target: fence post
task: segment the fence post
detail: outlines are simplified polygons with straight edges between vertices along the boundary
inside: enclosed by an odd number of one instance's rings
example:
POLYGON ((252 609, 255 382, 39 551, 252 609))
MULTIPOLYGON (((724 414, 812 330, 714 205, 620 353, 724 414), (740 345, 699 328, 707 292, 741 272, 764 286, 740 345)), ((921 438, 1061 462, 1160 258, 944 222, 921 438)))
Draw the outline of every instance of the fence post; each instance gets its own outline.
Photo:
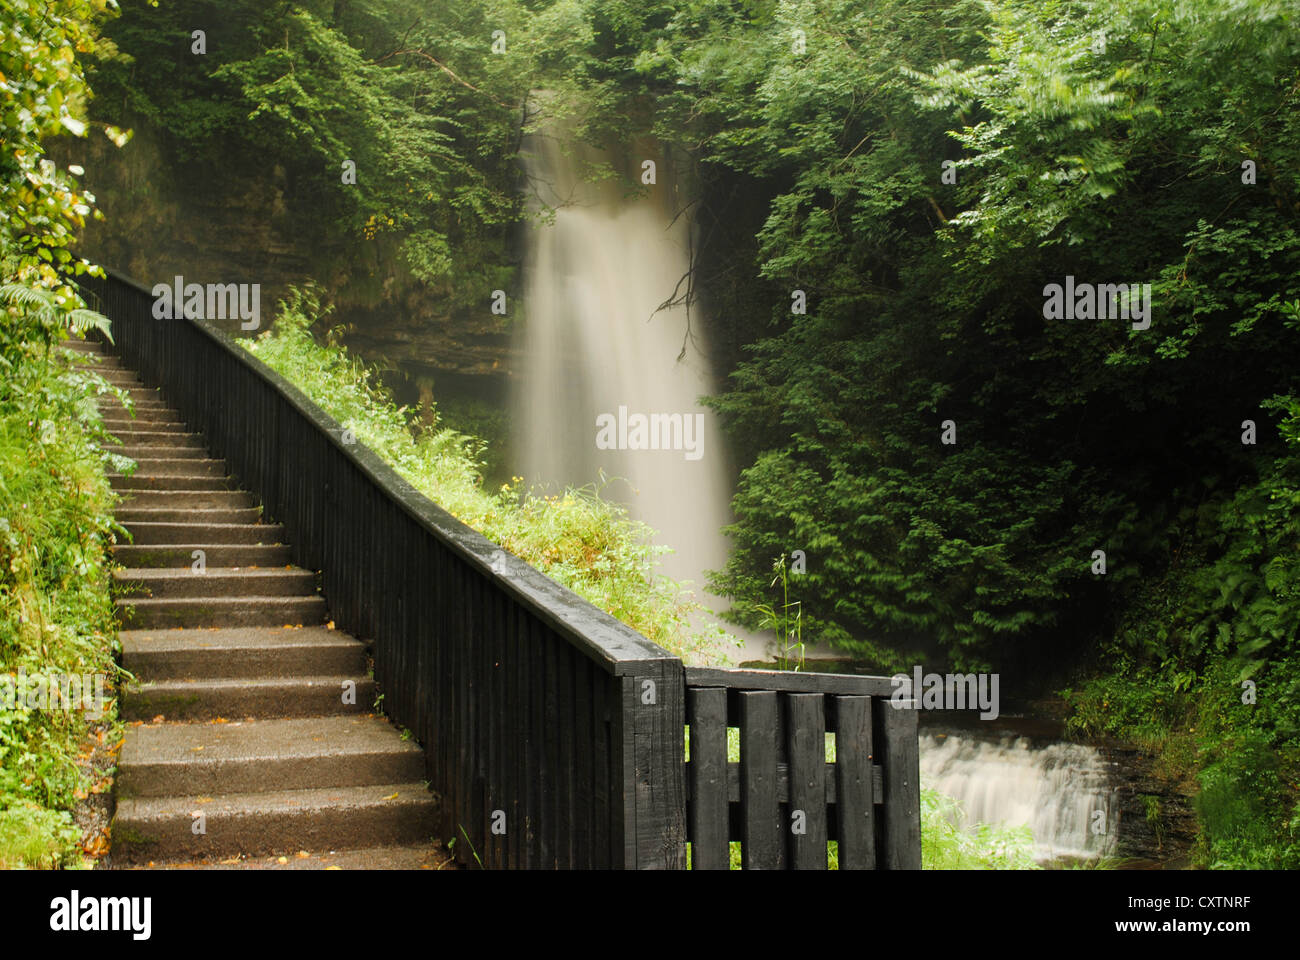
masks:
POLYGON ((883 756, 884 802, 882 811, 884 848, 881 866, 885 869, 921 869, 919 758, 919 726, 918 703, 912 700, 896 702, 880 698, 883 715, 884 734, 881 745, 883 756))
POLYGON ((685 673, 680 660, 673 658, 635 664, 636 673, 623 676, 622 720, 624 804, 624 866, 630 869, 686 869, 685 732, 685 673))

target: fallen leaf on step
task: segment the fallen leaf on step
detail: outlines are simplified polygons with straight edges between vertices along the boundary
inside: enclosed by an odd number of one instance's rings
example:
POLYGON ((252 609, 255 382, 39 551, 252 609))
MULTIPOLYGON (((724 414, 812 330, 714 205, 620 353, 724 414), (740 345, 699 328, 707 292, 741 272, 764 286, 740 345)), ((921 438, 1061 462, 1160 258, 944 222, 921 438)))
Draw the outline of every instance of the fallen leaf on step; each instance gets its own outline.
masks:
POLYGON ((343 869, 337 865, 333 865, 325 868, 328 871, 339 870, 343 869))
POLYGON ((288 864, 288 858, 282 856, 277 859, 278 864, 288 864))
POLYGON ((309 858, 311 854, 307 851, 304 850, 297 853, 297 857, 300 859, 309 858))
POLYGON ((395 792, 391 795, 383 798, 385 800, 396 800, 399 796, 399 792, 395 792))

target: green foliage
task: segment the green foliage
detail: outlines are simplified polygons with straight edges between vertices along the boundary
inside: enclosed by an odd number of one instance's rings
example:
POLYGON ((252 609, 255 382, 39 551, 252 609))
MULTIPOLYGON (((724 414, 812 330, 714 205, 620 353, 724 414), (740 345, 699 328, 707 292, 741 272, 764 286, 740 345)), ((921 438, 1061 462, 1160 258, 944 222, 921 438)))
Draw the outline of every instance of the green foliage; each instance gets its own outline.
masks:
POLYGON ((524 13, 517 3, 429 4, 403 0, 269 4, 256 0, 184 0, 153 9, 142 0, 123 3, 123 16, 109 31, 124 55, 101 63, 93 79, 99 91, 160 132, 177 164, 215 176, 231 167, 265 178, 278 169, 295 235, 305 248, 330 250, 354 264, 359 254, 372 271, 400 269, 427 284, 428 295, 477 304, 499 279, 507 235, 502 227, 519 216, 513 162, 518 118, 527 89, 527 48, 513 49, 509 58, 491 54, 491 31, 504 28, 511 36, 524 13), (207 52, 192 53, 191 31, 203 27, 207 52), (344 182, 344 161, 355 163, 355 182, 344 182))
POLYGON ((337 343, 322 346, 312 338, 309 327, 325 313, 312 293, 300 291, 282 305, 274 326, 254 339, 238 341, 264 362, 289 379, 414 486, 454 516, 657 643, 690 660, 709 660, 716 656, 714 645, 727 639, 719 628, 695 629, 690 621, 704 611, 674 582, 655 573, 657 558, 666 548, 651 546, 649 528, 628 518, 624 507, 602 498, 600 488, 569 489, 560 494, 541 495, 522 489, 518 477, 494 491, 484 490, 477 453, 482 441, 436 424, 416 431, 410 411, 397 407, 369 370, 337 343))
MULTIPOLYGON (((1300 862, 1300 839, 1297 835, 1295 792, 1300 776, 1300 609, 1296 592, 1296 545, 1300 540, 1300 464, 1292 454, 1278 458, 1258 479, 1230 491, 1207 491, 1200 507, 1184 516, 1181 538, 1191 546, 1127 613, 1115 638, 1101 645, 1097 658, 1106 670, 1069 696, 1076 708, 1070 724, 1080 733, 1125 736, 1145 742, 1163 755, 1166 775, 1198 784, 1197 808, 1203 832, 1199 856, 1208 867, 1289 868, 1300 862)), ((1286 412, 1279 432, 1292 437, 1300 406, 1294 399, 1278 398, 1267 406, 1286 412)))
MULTIPOLYGON (((60 302, 75 300, 75 294, 58 279, 58 269, 80 275, 90 266, 86 261, 74 258, 69 249, 95 198, 78 188, 76 176, 81 170, 61 170, 45 156, 43 141, 64 132, 83 137, 87 129, 86 108, 90 93, 85 81, 82 58, 90 54, 111 55, 111 47, 97 38, 98 25, 116 5, 106 0, 13 0, 6 4, 5 29, 0 32, 0 163, 0 260, 6 261, 2 279, 57 292, 60 302)), ((115 142, 123 142, 126 136, 111 126, 105 130, 115 142)))
POLYGON ((779 669, 786 670, 792 668, 797 671, 803 667, 805 647, 802 636, 802 614, 800 601, 791 601, 789 596, 790 574, 786 567, 786 558, 782 555, 773 561, 772 568, 775 575, 769 587, 775 587, 780 583, 781 601, 780 606, 762 605, 756 607, 762 616, 760 627, 774 629, 780 640, 779 669), (791 660, 791 651, 796 651, 797 660, 791 660))
MULTIPOLYGON (((123 463, 98 447, 107 440, 93 398, 114 389, 94 373, 75 369, 58 343, 93 330, 109 336, 107 319, 86 308, 68 279, 93 269, 69 250, 95 199, 76 185, 77 169, 59 170, 44 154, 45 141, 58 133, 85 134, 87 97, 81 59, 92 52, 111 53, 96 37, 97 26, 113 3, 16 0, 8 5, 0 38, 0 673, 11 686, 21 669, 28 675, 99 674, 112 689, 116 630, 109 593, 108 547, 115 529, 106 467, 123 463)), ((0 706, 0 867, 48 867, 78 863, 78 834, 70 810, 89 787, 78 760, 89 728, 86 714, 16 702, 0 706)), ((106 132, 119 143, 126 137, 111 126, 106 132)))
POLYGON ((942 870, 1039 869, 1032 852, 1033 838, 1028 827, 1011 828, 1000 825, 978 824, 966 831, 955 825, 961 821, 962 813, 956 801, 932 789, 923 788, 921 792, 921 815, 922 869, 942 870))
POLYGON ((810 561, 799 592, 802 629, 890 670, 933 657, 965 669, 1015 668, 1018 681, 1082 656, 1094 676, 1070 695, 1076 732, 1125 736, 1159 750, 1168 776, 1201 785, 1207 864, 1291 863, 1296 775, 1297 488, 1300 376, 1300 172, 1293 160, 1300 133, 1300 51, 1293 3, 1184 0, 1054 3, 1019 0, 702 2, 680 4, 611 3, 585 13, 602 65, 570 72, 611 120, 652 106, 655 133, 693 158, 701 187, 699 221, 710 225, 697 261, 697 287, 739 349, 729 389, 714 401, 744 452, 729 564, 714 579, 746 626, 772 620, 770 558, 803 548, 810 561), (1044 286, 1069 274, 1082 282, 1151 283, 1152 324, 1043 318, 1044 286), (1251 766, 1233 759, 1239 747, 1261 767, 1255 798, 1237 801, 1251 766), (1258 444, 1242 445, 1243 420, 1256 421, 1258 444), (1094 549, 1108 554, 1104 578, 1089 568, 1094 549), (956 445, 939 443, 941 423, 956 423, 956 445), (1243 681, 1258 684, 1258 702, 1241 704, 1243 681), (793 290, 807 293, 807 313, 791 312, 793 290))
MULTIPOLYGON (((105 437, 92 402, 97 376, 71 370, 63 357, 30 349, 24 356, 10 346, 0 357, 7 361, 10 377, 0 392, 0 671, 13 680, 21 669, 28 675, 99 675, 110 692, 118 674, 114 658, 116 629, 110 596, 108 547, 117 528, 112 519, 113 496, 104 474, 111 455, 97 449, 105 437)), ((46 865, 72 857, 77 836, 68 811, 88 787, 78 761, 89 725, 84 713, 17 704, 0 708, 0 823, 0 865, 46 865)))
POLYGON ((804 625, 812 635, 883 663, 929 652, 972 669, 1037 653, 1046 642, 1083 643, 1130 599, 1146 571, 1167 562, 1169 517, 1195 496, 1196 464, 1209 460, 1225 481, 1249 475, 1254 465, 1230 439, 1234 423, 1260 408, 1260 382, 1291 390, 1297 343, 1277 336, 1280 309, 1295 296, 1295 172, 1283 159, 1296 131, 1290 75, 1300 57, 1283 4, 1254 4, 1248 14, 1207 3, 1040 4, 1007 0, 940 4, 825 2, 742 4, 719 1, 681 5, 608 5, 590 21, 615 57, 586 78, 608 109, 627 112, 638 97, 655 96, 657 132, 697 158, 708 215, 724 223, 739 182, 767 205, 752 246, 701 255, 723 277, 751 271, 748 282, 698 281, 721 313, 757 318, 736 332, 747 345, 728 392, 714 402, 748 452, 731 531, 737 549, 717 581, 748 626, 761 621, 770 556, 799 546, 814 560, 801 583, 804 625), (1097 281, 1152 282, 1157 324, 1149 337, 1121 323, 1043 322, 1041 288, 1068 273, 1097 281), (1240 161, 1250 156, 1271 173, 1253 192, 1239 182, 1240 161), (1114 557, 1103 588, 1088 567, 1094 547, 1114 557), (940 422, 951 418, 959 429, 955 447, 938 443, 940 422), (1243 48, 1262 51, 1250 70, 1232 64, 1243 48), (810 297, 806 315, 789 312, 795 288, 810 297), (944 160, 956 161, 957 184, 941 181, 944 160), (639 42, 628 71, 616 54, 639 42))
POLYGON ((80 838, 80 832, 73 823, 70 814, 63 810, 51 810, 34 803, 12 803, 0 810, 0 869, 51 868, 65 865, 66 854, 75 848, 80 838))
MULTIPOLYGON (((1287 789, 1279 763, 1279 756, 1265 736, 1251 731, 1233 742, 1232 747, 1199 773, 1200 792, 1197 798, 1197 811, 1204 830, 1200 854, 1209 867, 1222 869, 1295 869, 1300 866, 1300 803, 1296 799, 1294 783, 1287 789)), ((1292 748, 1290 777, 1294 781, 1296 752, 1292 748)))

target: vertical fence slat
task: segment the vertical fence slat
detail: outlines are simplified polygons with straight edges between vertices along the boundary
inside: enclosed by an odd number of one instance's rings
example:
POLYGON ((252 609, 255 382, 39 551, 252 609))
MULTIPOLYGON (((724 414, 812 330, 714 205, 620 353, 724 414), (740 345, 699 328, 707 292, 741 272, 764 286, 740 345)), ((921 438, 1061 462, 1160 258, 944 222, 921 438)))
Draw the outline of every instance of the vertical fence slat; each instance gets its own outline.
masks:
POLYGON ((690 759, 687 766, 691 798, 689 805, 692 870, 729 870, 729 814, 727 768, 727 694, 724 688, 690 687, 687 691, 687 719, 690 729, 690 759))
POLYGON ((521 620, 517 627, 517 655, 515 667, 518 691, 518 701, 515 706, 519 751, 516 762, 519 811, 516 818, 518 852, 517 863, 522 868, 530 868, 536 865, 533 837, 535 794, 535 747, 531 720, 534 677, 534 646, 530 620, 521 620))
POLYGON ((560 827, 559 822, 560 814, 559 795, 560 791, 559 744, 556 659, 558 654, 556 641, 550 631, 546 631, 542 651, 542 671, 538 677, 542 710, 540 719, 543 755, 540 767, 543 773, 540 809, 543 820, 541 833, 543 866, 550 870, 559 866, 560 827))
POLYGON ((560 774, 558 785, 558 824, 560 835, 558 846, 558 866, 570 870, 577 866, 578 854, 576 847, 574 796, 575 792, 575 752, 578 722, 574 691, 574 664, 572 650, 557 647, 558 656, 556 693, 560 720, 556 730, 569 731, 569 735, 558 737, 558 763, 560 774))
POLYGON ((786 695, 787 752, 789 765, 790 817, 785 827, 789 841, 790 862, 793 869, 827 869, 827 813, 825 771, 825 696, 819 693, 791 693, 786 695), (803 832, 794 832, 801 827, 803 832))
POLYGON ((744 826, 742 837, 742 863, 744 869, 779 869, 781 865, 782 827, 780 822, 777 786, 777 692, 744 690, 738 693, 740 740, 740 800, 744 826))
POLYGON ((877 697, 876 703, 883 716, 883 751, 884 801, 882 813, 884 846, 882 866, 886 869, 921 869, 918 716, 914 701, 907 701, 901 707, 877 697))
POLYGON ((576 664, 574 691, 575 732, 574 823, 576 853, 578 858, 574 865, 585 870, 598 867, 592 812, 595 786, 595 714, 592 701, 593 666, 584 658, 580 658, 576 664))
POLYGON ((837 724, 836 737, 837 820, 838 824, 838 860, 840 870, 876 869, 874 786, 872 766, 873 755, 872 698, 863 696, 842 695, 836 697, 837 724))
POLYGON ((616 869, 623 863, 617 854, 621 845, 613 835, 621 827, 622 805, 612 794, 612 785, 615 781, 618 751, 610 698, 614 687, 609 678, 598 676, 593 688, 594 745, 593 743, 595 808, 598 813, 593 822, 594 838, 593 846, 597 857, 596 868, 616 869))

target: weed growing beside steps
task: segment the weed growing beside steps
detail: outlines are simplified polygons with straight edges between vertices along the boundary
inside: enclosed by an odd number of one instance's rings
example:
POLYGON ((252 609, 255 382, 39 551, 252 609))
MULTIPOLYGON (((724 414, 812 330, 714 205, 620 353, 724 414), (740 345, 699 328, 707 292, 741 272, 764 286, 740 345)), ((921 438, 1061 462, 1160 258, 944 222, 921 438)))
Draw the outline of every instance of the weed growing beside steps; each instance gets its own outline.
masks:
MULTIPOLYGON (((18 675, 101 675, 108 690, 115 682, 117 637, 111 597, 108 550, 115 528, 111 513, 115 499, 105 474, 124 465, 96 445, 105 438, 92 398, 104 387, 101 379, 72 365, 56 342, 61 334, 35 321, 29 309, 9 306, 0 343, 5 372, 0 379, 0 683, 16 692, 18 675)), ((94 784, 84 761, 93 721, 84 710, 18 702, 17 697, 0 705, 0 868, 80 865, 80 833, 72 812, 79 800, 103 784, 94 784)), ((116 716, 110 699, 108 722, 116 716)))
POLYGON ((595 486, 544 497, 522 487, 518 478, 494 491, 484 488, 481 469, 481 441, 439 425, 418 429, 413 414, 396 404, 370 371, 333 339, 322 347, 309 332, 314 320, 325 314, 311 293, 297 290, 280 308, 274 326, 255 339, 238 341, 295 385, 424 494, 471 527, 657 643, 689 661, 699 663, 715 661, 727 635, 719 626, 703 633, 692 630, 691 617, 702 610, 688 588, 656 573, 657 557, 668 549, 649 545, 650 528, 629 518, 624 507, 603 499, 595 486))

